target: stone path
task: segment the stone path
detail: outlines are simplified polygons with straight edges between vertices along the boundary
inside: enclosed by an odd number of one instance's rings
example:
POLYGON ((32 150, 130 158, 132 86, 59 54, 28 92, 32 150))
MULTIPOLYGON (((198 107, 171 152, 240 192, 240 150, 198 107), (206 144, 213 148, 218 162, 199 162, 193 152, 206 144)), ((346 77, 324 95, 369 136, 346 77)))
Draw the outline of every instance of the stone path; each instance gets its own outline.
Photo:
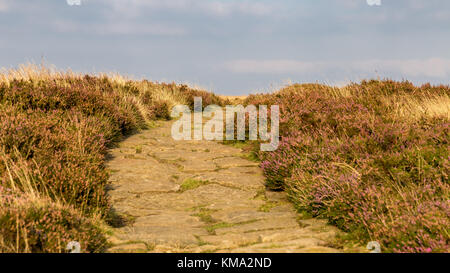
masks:
POLYGON ((241 149, 215 142, 203 141, 174 141, 170 136, 172 122, 160 122, 159 127, 141 132, 126 139, 118 147, 110 151, 112 158, 108 163, 108 167, 111 171, 111 188, 109 192, 114 211, 122 217, 123 225, 114 229, 110 240, 114 246, 108 252, 284 252, 340 252, 341 250, 328 247, 338 231, 321 220, 313 219, 300 219, 284 193, 267 191, 264 186, 264 178, 258 164, 244 158, 241 149))

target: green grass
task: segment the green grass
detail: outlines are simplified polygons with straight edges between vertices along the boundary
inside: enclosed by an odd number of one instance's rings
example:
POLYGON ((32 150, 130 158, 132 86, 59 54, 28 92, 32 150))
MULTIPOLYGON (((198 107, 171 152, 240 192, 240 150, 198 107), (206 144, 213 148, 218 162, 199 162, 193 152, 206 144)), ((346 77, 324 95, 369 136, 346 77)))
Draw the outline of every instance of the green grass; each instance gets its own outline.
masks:
POLYGON ((209 225, 205 227, 208 233, 212 235, 216 235, 216 231, 217 229, 233 227, 237 225, 233 223, 220 222, 215 224, 209 225))
POLYGON ((208 242, 203 240, 200 236, 196 235, 193 236, 197 239, 198 243, 197 242, 198 246, 210 245, 209 244, 208 242))
POLYGON ((198 212, 192 215, 193 216, 199 217, 201 221, 208 224, 214 223, 218 222, 211 216, 211 213, 215 212, 217 210, 213 210, 205 208, 200 208, 198 212))
POLYGON ((241 149, 249 146, 249 141, 230 140, 225 140, 221 142, 223 143, 222 144, 230 146, 241 149))
POLYGON ((225 145, 240 149, 243 151, 236 156, 238 156, 244 159, 254 162, 260 162, 260 159, 258 155, 255 151, 255 145, 259 145, 256 141, 244 140, 246 141, 234 140, 225 140, 221 142, 224 146, 225 145))
POLYGON ((192 179, 187 179, 181 184, 179 192, 184 192, 190 190, 192 190, 205 185, 210 184, 210 182, 208 181, 192 179))
POLYGON ((246 152, 240 155, 241 158, 254 162, 259 162, 261 161, 257 154, 256 153, 252 151, 253 152, 246 152))
POLYGON ((142 152, 142 146, 138 146, 135 148, 136 154, 141 154, 142 152))
POLYGON ((271 210, 272 209, 280 205, 278 202, 268 201, 266 201, 266 203, 260 206, 258 210, 261 212, 270 212, 271 210))

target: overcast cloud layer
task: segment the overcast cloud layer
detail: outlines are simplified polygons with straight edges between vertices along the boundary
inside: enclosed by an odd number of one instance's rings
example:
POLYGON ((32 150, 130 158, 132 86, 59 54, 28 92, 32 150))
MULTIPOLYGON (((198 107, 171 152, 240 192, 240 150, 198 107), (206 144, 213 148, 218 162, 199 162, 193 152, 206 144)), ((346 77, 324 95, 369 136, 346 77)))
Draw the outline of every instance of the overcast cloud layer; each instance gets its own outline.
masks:
POLYGON ((450 84, 450 0, 383 0, 381 5, 368 6, 367 0, 137 0, 81 0, 81 5, 76 5, 79 0, 0 0, 0 66, 10 68, 29 61, 40 62, 42 58, 62 69, 70 68, 82 72, 114 71, 140 78, 144 77, 152 80, 185 82, 225 94, 242 94, 273 89, 290 82, 319 82, 331 84, 341 84, 366 78, 377 78, 408 79, 416 83, 428 82, 450 84))

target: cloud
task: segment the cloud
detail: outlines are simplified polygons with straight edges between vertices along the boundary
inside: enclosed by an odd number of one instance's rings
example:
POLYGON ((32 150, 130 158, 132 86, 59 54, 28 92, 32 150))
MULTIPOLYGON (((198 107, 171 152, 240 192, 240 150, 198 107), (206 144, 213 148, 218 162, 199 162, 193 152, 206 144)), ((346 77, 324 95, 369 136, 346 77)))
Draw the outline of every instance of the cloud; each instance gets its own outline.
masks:
POLYGON ((266 15, 271 13, 272 8, 266 4, 253 1, 231 1, 227 2, 219 1, 202 1, 197 4, 203 3, 198 7, 209 14, 214 15, 219 15, 224 16, 229 15, 233 13, 237 13, 254 15, 261 16, 266 15))
POLYGON ((142 25, 134 23, 125 23, 111 23, 106 25, 102 25, 98 26, 95 30, 101 34, 110 34, 131 35, 135 34, 144 35, 149 35, 172 36, 179 36, 187 34, 187 31, 183 27, 173 26, 166 25, 157 23, 151 24, 142 24, 142 25))
POLYGON ((0 12, 5 12, 9 11, 10 7, 10 4, 8 0, 0 0, 0 12))
POLYGON ((367 4, 370 6, 375 6, 373 5, 380 6, 381 6, 382 2, 381 4, 381 0, 367 0, 367 4))
POLYGON ((380 73, 397 73, 407 77, 416 77, 420 76, 438 78, 444 78, 450 76, 450 59, 434 58, 426 59, 392 60, 385 60, 377 59, 361 61, 341 62, 308 62, 288 60, 235 60, 225 63, 224 67, 229 71, 236 73, 259 74, 292 74, 315 73, 342 71, 352 73, 372 73, 376 71, 380 73))
POLYGON ((78 6, 82 5, 81 4, 81 0, 66 0, 67 4, 71 6, 77 5, 78 6))
POLYGON ((103 35, 113 34, 120 35, 146 35, 169 36, 179 36, 187 34, 187 30, 182 27, 169 25, 158 23, 151 23, 143 24, 136 22, 118 22, 100 23, 87 25, 79 22, 64 20, 58 20, 53 22, 53 27, 60 32, 74 32, 95 33, 103 35))
POLYGON ((250 0, 229 0, 225 1, 215 0, 164 0, 103 0, 104 4, 111 6, 115 11, 132 16, 136 16, 140 14, 144 11, 150 11, 163 10, 187 13, 199 12, 207 15, 216 16, 227 16, 236 13, 260 16, 270 14, 273 9, 273 6, 260 1, 250 0))
POLYGON ((414 77, 421 76, 430 77, 443 78, 450 75, 450 59, 434 58, 427 59, 421 59, 399 60, 375 60, 363 62, 355 63, 355 68, 360 67, 367 70, 375 68, 380 71, 384 71, 395 72, 401 73, 402 75, 414 77))
POLYGON ((324 64, 319 63, 288 60, 236 60, 225 63, 225 67, 230 71, 236 73, 243 73, 266 74, 275 74, 298 73, 302 73, 313 70, 317 70, 319 66, 321 66, 324 64))

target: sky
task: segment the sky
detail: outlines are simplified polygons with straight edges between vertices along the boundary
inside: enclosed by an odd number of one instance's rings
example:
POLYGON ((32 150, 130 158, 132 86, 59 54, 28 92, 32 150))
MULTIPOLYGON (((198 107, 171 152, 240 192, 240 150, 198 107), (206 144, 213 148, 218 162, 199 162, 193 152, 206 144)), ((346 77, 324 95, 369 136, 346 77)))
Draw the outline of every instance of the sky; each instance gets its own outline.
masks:
POLYGON ((71 69, 82 73, 116 72, 138 79, 144 78, 155 81, 185 83, 222 94, 235 95, 272 91, 291 83, 316 82, 339 86, 354 81, 373 78, 407 79, 417 84, 428 82, 436 84, 450 84, 450 1, 445 0, 84 0, 0 0, 0 67, 13 68, 28 62, 53 64, 60 69, 71 69))

